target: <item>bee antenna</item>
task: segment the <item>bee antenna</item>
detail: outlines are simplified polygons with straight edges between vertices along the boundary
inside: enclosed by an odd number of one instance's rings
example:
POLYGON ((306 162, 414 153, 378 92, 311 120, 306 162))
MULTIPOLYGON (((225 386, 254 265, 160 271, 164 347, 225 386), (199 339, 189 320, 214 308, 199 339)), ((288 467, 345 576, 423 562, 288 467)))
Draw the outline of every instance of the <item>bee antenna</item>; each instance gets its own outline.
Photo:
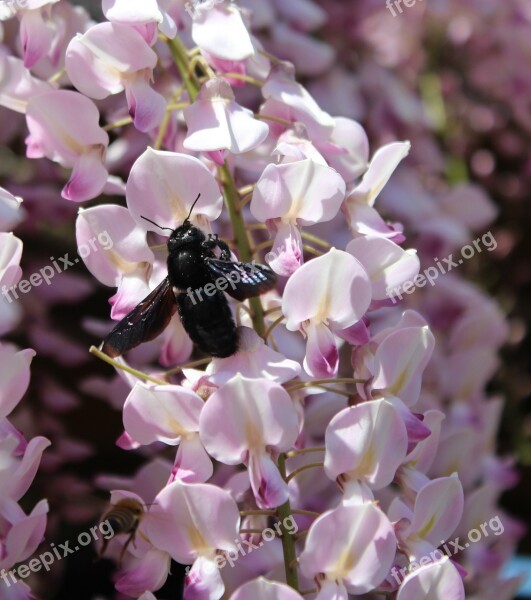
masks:
POLYGON ((187 217, 184 222, 189 222, 193 209, 198 201, 201 195, 200 193, 199 193, 192 205, 190 209, 190 211, 187 217))
POLYGON ((173 228, 163 227, 159 225, 153 221, 143 216, 141 216, 141 218, 149 222, 162 230, 166 230, 173 231, 173 228))

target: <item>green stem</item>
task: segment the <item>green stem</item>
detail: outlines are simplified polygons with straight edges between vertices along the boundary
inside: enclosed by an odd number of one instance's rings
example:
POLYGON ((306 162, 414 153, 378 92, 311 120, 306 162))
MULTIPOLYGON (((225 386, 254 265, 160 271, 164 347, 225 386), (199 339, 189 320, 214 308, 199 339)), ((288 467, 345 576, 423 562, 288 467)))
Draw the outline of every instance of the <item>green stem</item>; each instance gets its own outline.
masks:
MULTIPOLYGON (((239 193, 227 163, 218 168, 222 181, 225 202, 231 222, 235 244, 239 250, 240 258, 243 262, 252 262, 253 256, 244 221, 241 214, 237 208, 239 200, 239 193)), ((250 298, 250 304, 252 311, 252 317, 254 328, 259 335, 263 337, 265 332, 264 311, 259 297, 250 298)))
MULTIPOLYGON (((297 566, 297 557, 295 543, 295 535, 285 528, 284 523, 288 519, 292 522, 292 513, 289 499, 277 509, 282 534, 281 538, 282 542, 286 579, 287 584, 297 591, 299 591, 299 586, 297 566)), ((280 473, 285 480, 286 478, 286 469, 285 462, 286 458, 285 454, 280 454, 278 461, 278 466, 280 473)))
POLYGON ((189 59, 186 47, 182 43, 177 36, 172 39, 168 39, 167 43, 175 63, 181 75, 184 84, 188 92, 191 103, 195 100, 199 91, 200 87, 195 78, 189 69, 189 59))

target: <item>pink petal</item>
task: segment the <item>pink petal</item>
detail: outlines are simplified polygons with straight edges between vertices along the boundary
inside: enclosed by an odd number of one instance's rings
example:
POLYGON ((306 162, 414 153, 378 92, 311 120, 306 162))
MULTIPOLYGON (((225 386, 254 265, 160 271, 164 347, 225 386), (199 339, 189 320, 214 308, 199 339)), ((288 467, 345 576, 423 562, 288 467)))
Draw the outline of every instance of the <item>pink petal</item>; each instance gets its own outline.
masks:
POLYGON ((207 80, 203 85, 197 99, 194 103, 183 111, 184 116, 188 129, 188 134, 183 143, 185 148, 198 151, 214 151, 224 149, 236 154, 244 153, 260 145, 266 138, 269 132, 269 128, 267 124, 254 118, 252 111, 237 104, 234 99, 234 95, 230 86, 227 81, 221 78, 207 80))
POLYGON ((37 472, 41 459, 43 451, 52 444, 49 439, 42 437, 35 437, 29 442, 21 462, 19 464, 14 471, 10 480, 8 490, 5 490, 13 500, 19 500, 28 490, 37 472))
POLYGON ((397 600, 465 600, 465 593, 462 579, 452 562, 446 556, 437 562, 421 566, 406 576, 398 592, 397 600))
POLYGON ((199 435, 191 435, 181 440, 169 483, 170 483, 176 478, 189 483, 201 483, 205 482, 211 478, 213 473, 213 465, 200 440, 199 435))
POLYGON ((308 320, 319 322, 328 321, 329 326, 335 329, 344 329, 351 326, 362 318, 370 304, 371 286, 367 275, 361 264, 349 254, 333 248, 322 256, 311 260, 299 268, 289 279, 284 290, 282 309, 287 319, 287 328, 293 331, 299 329, 300 324, 308 320))
POLYGON ((265 259, 268 264, 274 272, 283 277, 288 277, 294 273, 303 263, 302 237, 299 229, 296 224, 282 222, 280 220, 276 222, 277 230, 273 246, 270 252, 266 254, 265 259))
POLYGON ((194 563, 185 580, 185 586, 183 594, 183 600, 212 600, 222 598, 225 587, 218 566, 213 558, 199 557, 194 563))
POLYGON ((129 114, 133 119, 135 127, 140 131, 145 132, 149 131, 159 126, 166 112, 166 102, 163 96, 154 91, 151 87, 143 74, 139 75, 128 80, 125 86, 126 95, 129 107, 129 114))
POLYGON ((226 60, 242 60, 254 54, 254 50, 249 33, 243 21, 240 10, 234 5, 221 5, 217 4, 206 10, 199 10, 198 17, 193 19, 192 30, 192 38, 196 45, 213 55, 226 60))
POLYGON ((209 397, 200 417, 200 432, 201 438, 209 454, 218 460, 227 464, 238 464, 243 462, 248 452, 253 453, 262 452, 266 446, 279 451, 289 450, 297 438, 299 429, 298 418, 290 396, 281 385, 265 379, 250 379, 238 374, 209 397))
POLYGON ((164 488, 157 496, 149 514, 145 519, 145 526, 148 537, 156 547, 167 552, 177 561, 183 564, 191 564, 200 553, 205 554, 211 551, 213 556, 215 549, 230 551, 235 550, 234 540, 238 537, 240 517, 237 504, 229 493, 213 485, 198 483, 191 484, 176 480, 164 488))
POLYGON ((333 418, 327 428, 325 438, 326 449, 325 462, 325 470, 328 476, 334 480, 341 476, 346 479, 353 479, 365 481, 372 489, 377 490, 389 485, 393 481, 396 471, 406 457, 408 441, 406 429, 400 415, 393 405, 385 400, 374 400, 343 410, 333 418))
POLYGON ((168 554, 157 549, 150 549, 144 556, 139 559, 134 559, 128 566, 126 573, 120 575, 115 585, 117 591, 130 596, 137 597, 146 590, 151 590, 156 591, 164 584, 170 571, 171 558, 168 554))
POLYGON ((183 222, 198 194, 202 194, 194 209, 194 213, 191 218, 196 224, 201 216, 209 221, 218 218, 222 208, 223 200, 218 184, 208 168, 196 158, 183 154, 155 150, 148 148, 136 161, 131 170, 127 184, 126 198, 129 209, 134 218, 143 228, 160 233, 160 229, 146 222, 140 216, 145 216, 162 226, 174 228, 183 222))
POLYGON ((138 275, 142 268, 145 273, 146 267, 154 263, 154 256, 147 244, 145 230, 138 226, 128 210, 124 207, 117 205, 108 205, 104 204, 86 209, 80 209, 76 223, 76 236, 78 248, 88 248, 92 250, 83 257, 83 261, 92 275, 105 285, 115 287, 119 285, 124 275, 138 275))
POLYGON ((408 142, 394 142, 379 149, 375 154, 361 182, 349 196, 349 200, 356 202, 361 201, 372 207, 377 197, 403 158, 408 154, 411 144, 408 142))
POLYGON ((11 527, 8 532, 5 541, 5 547, 2 551, 7 553, 8 562, 5 566, 9 568, 14 564, 25 560, 31 556, 37 549, 43 540, 45 530, 47 521, 47 514, 49 510, 48 502, 42 499, 34 508, 29 516, 25 516, 11 527))
POLYGON ((227 358, 214 358, 206 370, 209 381, 219 386, 224 384, 238 373, 253 379, 267 379, 282 384, 297 376, 301 370, 299 363, 288 359, 265 344, 262 338, 252 329, 248 327, 239 327, 238 331, 239 341, 239 351, 234 355, 227 358))
POLYGON ((20 401, 29 386, 30 376, 30 366, 33 358, 37 353, 30 349, 17 352, 13 346, 5 344, 0 344, 0 381, 2 381, 2 386, 0 390, 0 420, 2 420, 10 414, 20 401))
POLYGON ((95 198, 101 193, 108 177, 108 172, 103 163, 102 158, 102 153, 100 148, 95 148, 80 155, 74 165, 70 179, 61 192, 62 197, 68 200, 79 202, 95 198))
POLYGON ((363 236, 354 239, 347 245, 346 250, 361 262, 370 278, 372 285, 372 294, 373 300, 383 300, 388 298, 390 290, 401 289, 404 283, 415 279, 420 269, 420 262, 415 251, 405 251, 396 244, 388 239, 375 236, 363 236))
POLYGON ((339 361, 339 354, 334 336, 328 327, 323 324, 311 324, 304 328, 307 335, 307 341, 306 354, 303 365, 306 372, 313 377, 318 378, 333 378, 337 373, 339 361))
POLYGON ((394 558, 396 549, 396 540, 391 523, 382 511, 373 504, 340 506, 321 515, 312 524, 299 562, 303 574, 310 578, 322 573, 333 581, 344 584, 352 595, 361 595, 371 590, 382 582, 388 572, 394 558))
POLYGON ((302 600, 302 596, 290 587, 285 584, 274 581, 270 581, 260 577, 242 585, 231 595, 230 600, 247 600, 251 598, 254 600, 302 600))
POLYGON ((286 483, 280 474, 277 466, 272 460, 269 455, 264 452, 259 454, 251 453, 247 464, 251 486, 257 504, 260 508, 267 509, 278 507, 285 503, 289 497, 289 491, 286 483))
POLYGON ((23 10, 20 25, 20 33, 24 56, 24 66, 28 69, 32 68, 34 65, 47 55, 51 48, 54 33, 52 29, 47 26, 43 18, 42 12, 39 8, 32 10, 23 10))
POLYGON ((15 285, 19 282, 22 275, 22 271, 19 265, 22 255, 23 245, 22 241, 11 233, 0 232, 0 285, 10 287, 15 285))
POLYGON ((125 430, 138 442, 145 445, 158 441, 172 445, 177 445, 182 437, 199 430, 199 417, 205 403, 194 392, 180 386, 169 385, 159 386, 149 386, 138 382, 130 393, 124 405, 123 416, 125 430))

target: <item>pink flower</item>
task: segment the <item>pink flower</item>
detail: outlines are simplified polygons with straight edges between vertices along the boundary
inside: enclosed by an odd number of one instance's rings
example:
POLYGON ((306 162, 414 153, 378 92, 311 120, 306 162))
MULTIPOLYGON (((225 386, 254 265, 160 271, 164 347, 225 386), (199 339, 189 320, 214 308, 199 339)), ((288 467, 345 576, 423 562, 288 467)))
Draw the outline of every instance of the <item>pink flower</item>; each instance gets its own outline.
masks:
POLYGON ((168 552, 173 559, 183 564, 195 563, 187 578, 184 598, 193 598, 198 587, 206 597, 217 600, 223 595, 224 586, 216 561, 217 551, 233 552, 236 548, 235 543, 239 536, 238 532, 240 517, 237 505, 229 493, 213 485, 205 484, 190 484, 177 480, 167 486, 158 494, 145 522, 146 532, 150 540, 156 548, 168 552))
POLYGON ((332 248, 328 253, 305 264, 290 277, 284 291, 282 308, 287 320, 286 327, 292 331, 300 330, 307 338, 306 356, 304 360, 304 369, 314 377, 333 377, 338 371, 338 351, 334 334, 348 336, 350 328, 362 318, 369 306, 371 297, 371 286, 367 274, 359 262, 349 254, 332 248))
POLYGON ((164 227, 174 228, 181 224, 188 215, 193 202, 200 193, 201 196, 191 216, 191 222, 204 227, 208 222, 217 218, 221 212, 223 201, 219 187, 214 177, 203 163, 196 158, 185 154, 153 150, 149 147, 136 161, 131 169, 127 184, 126 196, 128 207, 136 222, 146 230, 161 233, 160 229, 140 217, 144 216, 164 227))
POLYGON ((13 56, 8 56, 4 54, 0 54, 0 71, 1 75, 0 94, 0 105, 20 113, 24 113, 29 99, 37 95, 54 89, 52 85, 33 76, 25 67, 21 60, 13 56))
POLYGON ((179 445, 172 477, 189 482, 205 482, 211 477, 213 470, 212 463, 205 451, 199 438, 199 418, 205 403, 196 393, 181 386, 168 385, 158 386, 149 386, 138 382, 130 393, 125 403, 123 413, 124 428, 134 441, 144 445, 159 441, 169 445, 179 445))
POLYGON ((108 136, 99 126, 99 113, 93 102, 79 93, 65 90, 59 90, 42 93, 29 99, 26 111, 26 119, 30 134, 26 140, 28 158, 40 158, 45 156, 65 167, 74 169, 70 179, 61 192, 65 199, 79 202, 93 198, 101 193, 108 177, 108 173, 103 163, 104 156, 108 143, 108 136))
MULTIPOLYGON (((359 482, 373 490, 377 490, 389 485, 393 481, 396 471, 405 458, 408 445, 408 438, 406 428, 398 411, 387 400, 375 400, 345 409, 335 415, 326 429, 325 440, 326 447, 325 462, 325 471, 328 477, 339 482, 345 490, 345 494, 350 500, 348 490, 350 482, 359 482)), ((354 501, 359 490, 354 489, 354 501)))
POLYGON ((149 84, 158 59, 156 54, 149 46, 142 36, 129 26, 116 23, 100 23, 92 27, 82 35, 78 34, 70 43, 67 49, 65 64, 69 78, 78 90, 90 97, 100 99, 125 90, 129 111, 136 127, 142 131, 148 131, 159 125, 164 115, 166 107, 165 99, 151 88, 149 84))
POLYGON ((242 107, 235 102, 234 94, 228 82, 222 78, 208 80, 204 83, 196 100, 192 105, 184 109, 183 113, 188 129, 188 134, 183 143, 184 147, 191 150, 213 153, 223 150, 227 150, 234 154, 244 153, 260 145, 266 138, 269 132, 269 128, 267 124, 254 118, 251 110, 242 107))
POLYGON ((0 380, 3 384, 0 390, 0 421, 8 416, 17 405, 27 390, 30 379, 30 366, 33 358, 36 354, 34 350, 30 349, 19 351, 13 346, 4 343, 0 343, 0 380))
POLYGON ((24 56, 24 65, 27 69, 31 68, 50 52, 54 35, 54 28, 50 21, 50 5, 60 0, 27 0, 19 12, 20 20, 20 35, 24 56))
POLYGON ((272 458, 276 453, 286 451, 293 446, 299 431, 298 417, 289 394, 279 384, 263 379, 250 379, 238 374, 209 397, 200 417, 200 433, 201 439, 208 453, 222 463, 234 465, 243 463, 248 467, 251 484, 257 504, 264 509, 279 506, 288 499, 288 489, 272 458))
POLYGON ((335 597, 347 600, 347 593, 361 595, 373 589, 383 581, 389 571, 395 556, 396 540, 392 526, 385 514, 372 503, 359 505, 340 506, 323 514, 314 521, 310 528, 304 549, 300 557, 300 568, 307 577, 315 578, 321 590, 316 598, 323 600, 335 597))
POLYGON ((140 3, 132 3, 128 0, 102 0, 102 9, 107 19, 114 23, 119 23, 129 25, 138 31, 146 40, 150 45, 155 42, 157 33, 157 28, 165 35, 170 38, 175 37, 177 29, 176 24, 166 9, 168 2, 164 0, 144 0, 140 3))
POLYGON ((266 167, 256 185, 250 207, 251 212, 257 220, 268 223, 270 227, 277 230, 272 250, 269 256, 269 264, 279 275, 290 276, 302 263, 302 240, 298 226, 330 221, 338 212, 345 195, 345 182, 335 170, 309 159, 305 159, 278 165, 270 164, 266 167))
POLYGON ((398 591, 397 600, 424 600, 429 597, 432 600, 465 600, 465 591, 461 575, 457 569, 448 557, 444 557, 435 562, 427 564, 422 564, 416 568, 410 571, 402 583, 398 591))
POLYGON ((241 61, 253 55, 254 50, 250 35, 244 23, 240 9, 234 4, 219 5, 219 3, 206 10, 201 10, 200 5, 197 16, 193 18, 192 29, 192 38, 199 48, 220 59, 241 61))

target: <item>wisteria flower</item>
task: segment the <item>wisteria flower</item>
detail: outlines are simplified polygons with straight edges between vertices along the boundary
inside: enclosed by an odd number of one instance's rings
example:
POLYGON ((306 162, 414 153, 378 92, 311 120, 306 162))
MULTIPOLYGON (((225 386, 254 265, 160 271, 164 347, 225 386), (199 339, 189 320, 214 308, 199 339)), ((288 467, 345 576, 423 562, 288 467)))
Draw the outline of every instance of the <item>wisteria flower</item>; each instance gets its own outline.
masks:
POLYGON ((157 62, 157 56, 141 35, 129 26, 116 23, 103 23, 92 26, 86 33, 77 35, 70 43, 67 49, 65 66, 70 79, 77 89, 91 98, 100 99, 125 90, 129 111, 137 128, 142 131, 148 131, 159 125, 164 115, 166 107, 165 99, 151 88, 150 81, 157 62))
POLYGON ((45 156, 65 167, 73 169, 70 179, 61 192, 65 199, 79 202, 93 198, 102 192, 108 177, 108 172, 104 165, 104 156, 109 141, 108 136, 99 126, 99 113, 93 102, 79 93, 65 90, 57 90, 40 94, 29 99, 26 110, 26 119, 30 134, 26 140, 28 158, 41 158, 45 156))

